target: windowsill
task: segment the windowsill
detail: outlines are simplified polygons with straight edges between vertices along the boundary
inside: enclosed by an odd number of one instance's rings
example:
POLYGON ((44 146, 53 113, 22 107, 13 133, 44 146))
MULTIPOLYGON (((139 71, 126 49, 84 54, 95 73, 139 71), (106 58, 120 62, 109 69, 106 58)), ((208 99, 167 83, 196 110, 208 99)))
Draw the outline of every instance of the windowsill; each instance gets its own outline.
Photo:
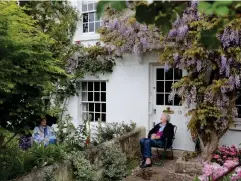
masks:
POLYGON ((231 131, 241 131, 241 126, 232 126, 228 129, 231 131))

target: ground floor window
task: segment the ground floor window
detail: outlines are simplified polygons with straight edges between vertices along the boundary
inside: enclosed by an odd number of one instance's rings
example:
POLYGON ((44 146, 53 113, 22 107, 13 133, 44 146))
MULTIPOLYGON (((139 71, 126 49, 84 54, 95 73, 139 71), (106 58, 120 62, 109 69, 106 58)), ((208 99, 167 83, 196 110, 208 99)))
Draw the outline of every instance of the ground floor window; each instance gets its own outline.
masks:
POLYGON ((236 101, 236 106, 238 110, 238 118, 234 119, 234 124, 233 128, 240 130, 241 130, 241 97, 240 95, 236 101))
POLYGON ((83 81, 81 85, 81 105, 82 119, 85 120, 89 119, 91 121, 95 122, 99 120, 99 119, 104 122, 106 121, 106 82, 104 81, 83 81))

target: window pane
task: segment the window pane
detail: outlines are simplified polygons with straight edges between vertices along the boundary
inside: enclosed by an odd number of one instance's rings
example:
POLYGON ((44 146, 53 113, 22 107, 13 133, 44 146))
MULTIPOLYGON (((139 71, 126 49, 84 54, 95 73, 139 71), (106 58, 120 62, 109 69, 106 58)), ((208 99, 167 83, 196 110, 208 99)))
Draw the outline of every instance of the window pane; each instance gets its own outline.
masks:
POLYGON ((98 92, 94 92, 94 101, 95 101, 99 102, 100 100, 100 93, 98 92))
POLYGON ((88 99, 87 95, 87 92, 82 92, 82 101, 88 101, 87 97, 88 99))
POLYGON ((100 116, 100 113, 95 113, 95 121, 99 121, 97 120, 101 118, 100 116))
POLYGON ((106 114, 101 114, 101 119, 104 123, 106 120, 106 114))
POLYGON ((87 11, 87 4, 83 4, 82 7, 82 11, 84 11, 82 12, 87 11))
POLYGON ((84 121, 88 120, 88 113, 86 112, 84 113, 82 113, 82 118, 84 121))
POLYGON ((83 13, 83 23, 87 23, 88 21, 88 13, 83 13))
POLYGON ((174 105, 177 106, 181 106, 181 98, 180 97, 176 95, 174 99, 174 105))
POLYGON ((88 101, 94 101, 93 96, 93 92, 88 92, 88 101))
POLYGON ((83 103, 82 106, 82 112, 88 112, 88 103, 83 103))
POLYGON ((89 112, 94 112, 94 103, 89 103, 89 112))
POLYGON ((180 80, 182 77, 182 70, 178 69, 175 68, 174 71, 174 79, 176 80, 180 80))
POLYGON ((173 83, 173 81, 166 81, 165 84, 165 91, 166 93, 170 93, 171 92, 171 88, 173 83))
POLYGON ((94 20, 94 13, 89 13, 89 22, 93 22, 94 20))
POLYGON ((164 91, 164 81, 157 81, 156 84, 156 92, 162 93, 161 92, 163 93, 164 91))
POLYGON ((173 101, 168 101, 169 94, 165 94, 165 105, 173 105, 173 101))
POLYGON ((88 11, 92 11, 94 9, 94 5, 95 4, 91 3, 89 4, 88 5, 88 11))
POLYGON ((156 80, 164 80, 164 69, 157 69, 156 72, 156 80))
POLYGON ((238 118, 241 118, 241 106, 237 106, 238 114, 238 118))
POLYGON ((88 32, 88 23, 83 23, 83 31, 84 33, 88 32))
POLYGON ((105 103, 103 104, 102 102, 101 107, 102 110, 100 111, 105 113, 106 111, 106 104, 105 103))
POLYGON ((88 91, 93 91, 93 82, 88 82, 88 91))
POLYGON ((165 80, 173 80, 173 69, 171 68, 166 72, 165 73, 165 80))
POLYGON ((241 105, 241 96, 239 95, 237 100, 236 101, 236 105, 241 105))
POLYGON ((98 103, 95 103, 95 112, 101 112, 101 110, 100 105, 102 104, 98 103))
POLYGON ((94 91, 100 91, 100 82, 94 82, 94 91))
POLYGON ((101 91, 106 91, 106 82, 101 82, 101 91))
POLYGON ((103 92, 101 94, 101 102, 106 102, 106 94, 107 93, 103 92))
POLYGON ((87 82, 82 82, 82 91, 87 91, 87 82))
POLYGON ((100 27, 100 22, 95 22, 95 31, 97 31, 100 27))
POLYGON ((94 121, 95 120, 94 115, 94 113, 89 113, 89 117, 90 121, 94 121))
POLYGON ((94 23, 89 23, 89 32, 94 32, 94 23))
POLYGON ((164 105, 164 94, 156 94, 156 105, 164 105))

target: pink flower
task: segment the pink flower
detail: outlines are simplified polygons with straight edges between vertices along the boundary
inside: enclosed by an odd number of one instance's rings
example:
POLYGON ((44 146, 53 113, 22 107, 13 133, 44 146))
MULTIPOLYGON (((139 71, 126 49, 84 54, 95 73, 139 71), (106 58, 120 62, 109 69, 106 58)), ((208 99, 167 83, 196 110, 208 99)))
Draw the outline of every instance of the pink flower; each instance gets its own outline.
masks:
POLYGON ((213 158, 218 159, 220 158, 220 156, 216 154, 216 155, 213 156, 213 158))

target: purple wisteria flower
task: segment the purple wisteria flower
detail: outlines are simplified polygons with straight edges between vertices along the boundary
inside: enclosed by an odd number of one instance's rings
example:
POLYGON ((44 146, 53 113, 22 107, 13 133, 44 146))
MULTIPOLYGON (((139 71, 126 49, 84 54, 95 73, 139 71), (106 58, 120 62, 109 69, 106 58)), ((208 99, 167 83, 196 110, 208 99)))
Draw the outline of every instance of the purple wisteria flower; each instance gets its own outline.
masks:
POLYGON ((175 62, 178 62, 179 56, 178 52, 177 54, 176 52, 174 55, 173 53, 173 58, 175 62))
POLYGON ((188 26, 186 25, 179 27, 177 33, 177 37, 180 41, 181 40, 187 35, 188 31, 188 26))
POLYGON ((240 88, 240 75, 235 75, 235 84, 236 88, 240 88))
POLYGON ((175 29, 173 29, 169 31, 168 36, 170 38, 175 38, 177 35, 177 30, 175 29))
POLYGON ((202 67, 202 62, 199 60, 197 60, 197 64, 196 67, 198 72, 200 72, 202 67))
POLYGON ((192 0, 191 3, 191 8, 192 8, 196 9, 198 5, 198 1, 196 0, 192 0))
POLYGON ((205 93, 204 98, 204 102, 214 103, 213 102, 214 96, 212 92, 213 91, 209 91, 205 93))
POLYGON ((166 73, 169 69, 169 67, 167 63, 165 63, 164 70, 166 73))
POLYGON ((220 74, 222 74, 225 69, 227 65, 227 59, 223 54, 221 57, 221 63, 220 74))
POLYGON ((141 43, 143 47, 147 47, 148 43, 147 45, 147 41, 145 37, 141 37, 140 40, 141 43))
POLYGON ((177 27, 176 28, 180 26, 181 23, 181 19, 179 15, 178 15, 176 20, 174 21, 173 26, 173 27, 177 27))

